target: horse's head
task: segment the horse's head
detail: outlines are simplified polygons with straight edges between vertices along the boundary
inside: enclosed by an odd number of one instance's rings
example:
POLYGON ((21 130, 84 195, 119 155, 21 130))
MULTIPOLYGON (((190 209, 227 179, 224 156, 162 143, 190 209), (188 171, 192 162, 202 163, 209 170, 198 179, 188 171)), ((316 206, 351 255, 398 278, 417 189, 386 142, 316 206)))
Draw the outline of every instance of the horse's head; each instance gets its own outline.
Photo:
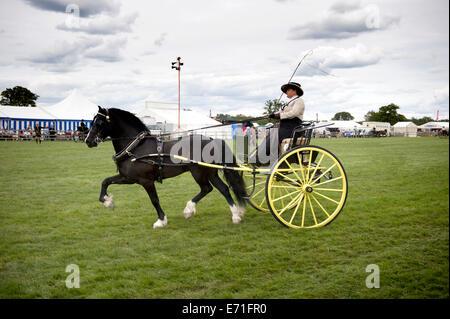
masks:
POLYGON ((98 143, 102 141, 111 134, 111 127, 109 114, 107 109, 98 106, 99 109, 97 114, 93 117, 91 128, 85 140, 86 143, 90 148, 98 146, 98 143))

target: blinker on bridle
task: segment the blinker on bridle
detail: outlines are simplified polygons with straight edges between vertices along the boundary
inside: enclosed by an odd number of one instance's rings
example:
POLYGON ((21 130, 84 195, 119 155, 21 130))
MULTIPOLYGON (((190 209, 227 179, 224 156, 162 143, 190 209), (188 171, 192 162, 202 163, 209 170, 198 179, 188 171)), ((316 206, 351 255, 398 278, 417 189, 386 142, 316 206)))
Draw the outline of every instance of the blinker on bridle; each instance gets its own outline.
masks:
POLYGON ((98 112, 97 115, 101 115, 101 116, 105 117, 108 122, 110 121, 110 119, 109 115, 105 115, 101 113, 98 112))

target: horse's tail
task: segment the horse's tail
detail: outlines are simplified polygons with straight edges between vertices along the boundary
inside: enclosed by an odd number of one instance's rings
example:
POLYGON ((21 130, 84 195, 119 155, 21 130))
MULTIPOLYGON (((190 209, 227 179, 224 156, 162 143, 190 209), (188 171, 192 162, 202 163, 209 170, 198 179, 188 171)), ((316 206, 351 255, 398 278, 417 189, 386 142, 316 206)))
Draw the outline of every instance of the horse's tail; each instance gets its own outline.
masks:
POLYGON ((246 206, 246 195, 247 197, 245 184, 241 174, 237 171, 229 169, 224 169, 223 172, 226 180, 230 186, 232 190, 235 195, 239 205, 240 206, 245 208, 246 206))
MULTIPOLYGON (((231 188, 238 202, 239 206, 246 208, 246 199, 247 195, 245 183, 243 179, 242 174, 238 171, 232 169, 224 168, 223 170, 224 176, 227 182, 231 188)), ((222 146, 223 154, 229 152, 230 156, 232 153, 231 149, 228 147, 224 141, 222 141, 222 146)), ((237 168, 237 163, 236 159, 234 155, 232 155, 232 166, 237 168)), ((231 159, 230 157, 224 156, 231 159)))

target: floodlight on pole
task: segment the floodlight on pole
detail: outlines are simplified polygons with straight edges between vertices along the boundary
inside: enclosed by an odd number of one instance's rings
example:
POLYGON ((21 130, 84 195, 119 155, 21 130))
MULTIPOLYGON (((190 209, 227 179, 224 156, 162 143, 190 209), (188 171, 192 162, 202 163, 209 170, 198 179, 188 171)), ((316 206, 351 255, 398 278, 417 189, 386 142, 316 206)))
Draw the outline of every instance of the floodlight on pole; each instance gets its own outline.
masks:
POLYGON ((172 67, 170 68, 177 70, 178 72, 178 129, 179 131, 181 127, 180 124, 180 109, 181 86, 180 77, 181 69, 181 65, 182 67, 183 63, 181 63, 181 57, 178 57, 176 62, 172 62, 172 67))

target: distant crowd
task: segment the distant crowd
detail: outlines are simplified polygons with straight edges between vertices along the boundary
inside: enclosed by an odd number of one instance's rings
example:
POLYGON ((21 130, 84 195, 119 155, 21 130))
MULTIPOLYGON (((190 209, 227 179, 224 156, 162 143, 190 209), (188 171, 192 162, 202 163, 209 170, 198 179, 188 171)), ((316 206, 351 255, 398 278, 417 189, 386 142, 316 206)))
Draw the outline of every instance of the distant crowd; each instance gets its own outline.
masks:
POLYGON ((81 139, 81 134, 76 130, 57 130, 52 126, 48 127, 44 127, 36 126, 34 130, 30 127, 26 129, 18 130, 8 129, 1 129, 0 134, 0 140, 25 141, 30 141, 35 140, 37 143, 42 141, 71 140, 77 140, 81 139))

